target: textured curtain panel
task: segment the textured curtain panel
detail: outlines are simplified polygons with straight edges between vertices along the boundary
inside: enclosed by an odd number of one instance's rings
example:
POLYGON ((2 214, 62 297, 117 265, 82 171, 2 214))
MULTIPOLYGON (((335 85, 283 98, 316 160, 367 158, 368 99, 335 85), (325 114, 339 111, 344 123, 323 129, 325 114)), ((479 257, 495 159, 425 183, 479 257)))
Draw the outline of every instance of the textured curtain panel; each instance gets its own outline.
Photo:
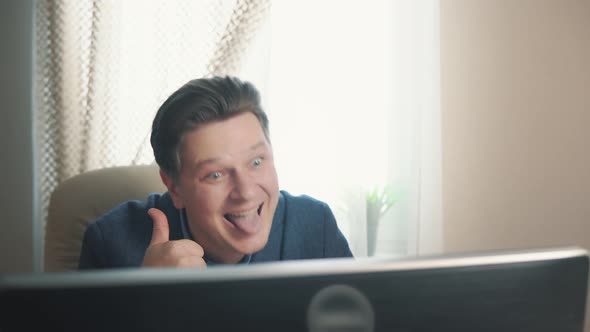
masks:
POLYGON ((250 41, 267 15, 269 7, 268 0, 200 1, 182 0, 168 1, 143 1, 41 0, 36 2, 36 91, 38 143, 41 205, 43 219, 50 194, 59 183, 72 176, 94 169, 119 165, 146 164, 154 161, 148 138, 153 116, 164 99, 182 84, 196 77, 237 73, 241 66, 242 55, 247 51, 250 41))

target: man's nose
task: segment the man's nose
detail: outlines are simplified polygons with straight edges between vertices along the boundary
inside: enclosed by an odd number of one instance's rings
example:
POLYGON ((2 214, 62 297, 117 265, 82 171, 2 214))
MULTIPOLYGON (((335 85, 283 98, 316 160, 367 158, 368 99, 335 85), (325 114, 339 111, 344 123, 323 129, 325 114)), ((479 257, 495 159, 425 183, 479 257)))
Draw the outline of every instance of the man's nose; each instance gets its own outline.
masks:
POLYGON ((230 196, 232 199, 239 200, 247 200, 255 197, 256 189, 256 182, 253 176, 245 172, 235 172, 233 176, 233 187, 230 196))

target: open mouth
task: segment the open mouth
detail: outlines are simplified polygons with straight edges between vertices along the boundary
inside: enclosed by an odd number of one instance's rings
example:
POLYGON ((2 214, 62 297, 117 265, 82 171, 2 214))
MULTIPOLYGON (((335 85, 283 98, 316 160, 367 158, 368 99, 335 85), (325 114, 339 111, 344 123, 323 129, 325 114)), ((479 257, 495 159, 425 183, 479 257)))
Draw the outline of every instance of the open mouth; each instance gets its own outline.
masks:
POLYGON ((244 228, 248 229, 254 226, 255 223, 258 223, 259 217, 261 213, 264 203, 261 203, 258 207, 248 210, 231 213, 227 213, 223 215, 225 219, 236 226, 241 229, 244 228))

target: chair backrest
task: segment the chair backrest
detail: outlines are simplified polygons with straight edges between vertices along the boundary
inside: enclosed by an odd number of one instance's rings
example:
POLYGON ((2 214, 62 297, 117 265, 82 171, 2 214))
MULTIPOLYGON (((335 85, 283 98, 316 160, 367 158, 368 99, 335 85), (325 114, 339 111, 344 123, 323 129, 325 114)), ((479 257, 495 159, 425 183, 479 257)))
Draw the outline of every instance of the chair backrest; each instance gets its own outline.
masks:
POLYGON ((129 166, 108 168, 92 171, 75 176, 61 183, 51 195, 45 232, 44 270, 49 272, 75 270, 77 268, 83 236, 88 224, 117 205, 125 201, 139 199, 145 199, 150 192, 162 192, 166 190, 159 177, 157 165, 146 165, 144 166, 129 166))

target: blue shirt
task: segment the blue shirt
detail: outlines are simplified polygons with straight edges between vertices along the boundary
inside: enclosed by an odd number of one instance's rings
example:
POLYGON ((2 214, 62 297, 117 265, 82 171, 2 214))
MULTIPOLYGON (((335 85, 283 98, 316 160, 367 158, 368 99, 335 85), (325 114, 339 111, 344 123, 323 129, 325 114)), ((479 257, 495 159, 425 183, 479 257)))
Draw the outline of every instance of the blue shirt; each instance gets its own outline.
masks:
MULTIPOLYGON (((150 208, 158 208, 167 215, 170 228, 170 240, 192 239, 188 227, 184 210, 175 209, 169 193, 162 194, 150 194, 145 201, 129 201, 121 204, 89 225, 85 233, 80 256, 79 269, 138 267, 142 265, 143 258, 151 240, 153 226, 152 221, 147 212, 150 208)), ((251 255, 246 255, 240 263, 263 262, 285 260, 346 257, 353 257, 347 241, 338 228, 333 214, 327 204, 308 196, 294 196, 281 190, 267 244, 263 249, 251 255)), ((208 260, 208 266, 216 263, 208 260)))

